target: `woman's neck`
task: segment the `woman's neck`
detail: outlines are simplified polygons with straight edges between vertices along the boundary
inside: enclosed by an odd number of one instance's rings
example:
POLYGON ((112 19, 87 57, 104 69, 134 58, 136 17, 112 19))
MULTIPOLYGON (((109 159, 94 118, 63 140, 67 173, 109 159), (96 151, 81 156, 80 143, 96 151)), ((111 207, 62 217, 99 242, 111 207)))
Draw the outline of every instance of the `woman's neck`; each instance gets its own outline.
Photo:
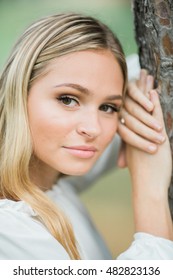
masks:
POLYGON ((59 172, 55 170, 38 159, 37 158, 33 158, 30 165, 30 175, 31 181, 41 189, 44 191, 46 191, 52 188, 52 187, 57 181, 59 176, 59 172))

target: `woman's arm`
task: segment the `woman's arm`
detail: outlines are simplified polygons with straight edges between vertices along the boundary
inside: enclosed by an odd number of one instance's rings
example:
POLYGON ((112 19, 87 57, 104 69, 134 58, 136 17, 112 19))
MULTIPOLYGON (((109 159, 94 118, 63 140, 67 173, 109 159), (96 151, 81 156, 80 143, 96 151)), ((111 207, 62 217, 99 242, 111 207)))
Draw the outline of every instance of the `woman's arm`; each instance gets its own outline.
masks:
POLYGON ((136 232, 143 232, 168 239, 173 240, 173 229, 171 217, 169 209, 168 200, 168 189, 170 184, 172 169, 172 161, 169 141, 165 130, 163 118, 158 96, 156 91, 150 91, 151 100, 154 106, 154 108, 152 112, 152 116, 161 123, 162 127, 163 127, 162 132, 165 138, 164 144, 158 146, 157 152, 152 155, 142 151, 130 145, 127 145, 127 161, 131 176, 132 180, 133 201, 134 209, 134 216, 135 222, 136 232))
POLYGON ((173 259, 173 230, 171 217, 168 202, 168 189, 170 182, 172 167, 172 162, 169 142, 166 133, 161 109, 158 96, 155 91, 150 92, 152 85, 152 77, 147 78, 147 74, 143 70, 138 86, 133 82, 130 86, 130 97, 126 100, 124 108, 125 125, 119 124, 124 140, 129 143, 126 147, 127 156, 126 160, 128 164, 132 180, 132 187, 135 227, 134 241, 128 249, 117 258, 124 260, 157 259, 164 260, 173 259), (158 135, 162 135, 165 139, 159 143, 155 141, 158 135), (151 110, 146 102, 146 98, 152 102, 153 107, 151 110), (155 149, 149 152, 148 145, 154 145, 155 149), (142 143, 143 151, 139 148, 142 143))
POLYGON ((134 213, 136 232, 144 232, 169 239, 173 241, 173 233, 172 222, 168 202, 168 189, 170 184, 172 169, 172 160, 170 146, 164 124, 162 112, 157 92, 152 90, 154 81, 152 76, 147 75, 146 71, 142 69, 139 81, 136 84, 131 82, 129 89, 121 115, 125 120, 125 125, 120 124, 119 127, 120 134, 127 144, 126 149, 126 158, 131 176, 132 182, 134 213), (143 151, 139 148, 143 145, 143 151))

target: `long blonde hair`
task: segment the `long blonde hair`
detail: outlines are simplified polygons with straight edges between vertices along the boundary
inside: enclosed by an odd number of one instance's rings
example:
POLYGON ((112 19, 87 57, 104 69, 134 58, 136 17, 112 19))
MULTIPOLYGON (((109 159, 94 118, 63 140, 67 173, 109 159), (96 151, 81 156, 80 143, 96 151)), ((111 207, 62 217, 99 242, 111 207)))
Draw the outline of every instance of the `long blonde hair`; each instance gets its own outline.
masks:
POLYGON ((54 59, 60 56, 73 52, 91 49, 97 50, 108 49, 113 53, 121 68, 124 79, 124 93, 126 89, 127 75, 126 64, 123 51, 119 42, 115 35, 111 32, 109 28, 99 21, 91 17, 79 14, 70 13, 48 16, 32 24, 23 34, 16 43, 0 77, 0 196, 6 198, 18 201, 22 200, 29 204, 37 213, 41 222, 45 225, 53 236, 60 242, 67 252, 71 259, 80 259, 79 251, 76 242, 72 227, 65 215, 48 198, 45 193, 32 183, 29 174, 29 167, 33 151, 32 142, 27 113, 27 101, 28 91, 34 81, 40 76, 45 74, 46 66, 54 59))

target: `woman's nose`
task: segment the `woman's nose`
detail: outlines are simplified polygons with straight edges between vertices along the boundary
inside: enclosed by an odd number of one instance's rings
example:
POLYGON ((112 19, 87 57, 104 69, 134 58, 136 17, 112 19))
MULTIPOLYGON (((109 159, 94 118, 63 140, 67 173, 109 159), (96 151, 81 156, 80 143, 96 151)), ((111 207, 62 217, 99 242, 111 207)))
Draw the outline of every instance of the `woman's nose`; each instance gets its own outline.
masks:
POLYGON ((99 121, 98 114, 94 113, 88 113, 88 115, 84 117, 81 121, 80 119, 77 128, 77 132, 81 135, 91 139, 95 138, 100 135, 101 131, 101 126, 99 121))

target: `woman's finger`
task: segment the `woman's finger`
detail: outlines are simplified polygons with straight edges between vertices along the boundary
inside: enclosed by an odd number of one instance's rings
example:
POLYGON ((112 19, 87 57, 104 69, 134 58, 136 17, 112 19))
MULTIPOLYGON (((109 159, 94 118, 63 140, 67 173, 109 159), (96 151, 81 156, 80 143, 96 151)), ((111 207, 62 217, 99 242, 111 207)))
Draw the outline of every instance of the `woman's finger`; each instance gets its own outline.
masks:
POLYGON ((144 94, 148 97, 146 98, 150 98, 149 92, 151 91, 149 90, 152 90, 154 86, 154 80, 153 76, 149 75, 148 74, 146 81, 146 86, 145 93, 144 94))
POLYGON ((158 148, 158 145, 140 136, 132 131, 127 127, 124 124, 123 126, 119 120, 118 131, 118 132, 123 140, 128 144, 132 146, 148 153, 152 154, 156 152, 158 148))
MULTIPOLYGON (((139 89, 135 83, 136 82, 132 82, 130 83, 129 84, 128 89, 128 93, 127 97, 130 96, 128 97, 134 100, 134 101, 140 105, 146 110, 149 112, 152 112, 153 108, 153 104, 152 103, 148 98, 147 96, 143 94, 140 89, 139 89)), ((126 97, 125 99, 125 105, 127 102, 126 97)))
POLYGON ((141 69, 140 74, 140 76, 138 82, 138 88, 143 92, 145 92, 146 88, 147 79, 147 75, 148 73, 146 69, 141 69))
POLYGON ((136 103, 130 98, 127 95, 126 100, 124 106, 121 111, 121 115, 124 119, 126 117, 126 113, 130 114, 131 115, 135 118, 137 119, 149 127, 156 130, 160 132, 162 130, 162 126, 160 122, 153 116, 146 111, 146 110, 136 103))
POLYGON ((161 122, 164 132, 165 130, 165 126, 164 122, 162 109, 160 103, 158 94, 156 90, 151 90, 150 93, 150 97, 152 102, 154 106, 154 109, 152 113, 152 116, 159 121, 160 124, 161 122))
POLYGON ((131 115, 127 113, 128 114, 123 114, 124 116, 124 122, 125 126, 129 128, 130 130, 144 138, 148 140, 149 141, 159 144, 163 143, 165 140, 165 136, 161 133, 157 132, 149 127, 150 126, 147 126, 143 123, 137 119, 135 118, 131 115))

